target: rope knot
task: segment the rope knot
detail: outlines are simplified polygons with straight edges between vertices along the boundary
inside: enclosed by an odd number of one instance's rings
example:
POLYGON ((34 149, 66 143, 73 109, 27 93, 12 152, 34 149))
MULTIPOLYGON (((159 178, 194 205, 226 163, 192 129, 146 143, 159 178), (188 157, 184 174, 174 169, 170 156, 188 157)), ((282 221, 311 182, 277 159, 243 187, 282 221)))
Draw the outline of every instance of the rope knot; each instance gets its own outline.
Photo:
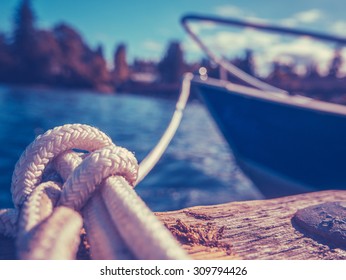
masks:
POLYGON ((48 131, 42 135, 38 136, 26 149, 21 156, 15 167, 14 174, 13 172, 11 189, 13 201, 17 209, 22 205, 26 198, 41 181, 44 170, 53 159, 64 152, 73 149, 77 149, 89 151, 91 152, 106 146, 113 145, 112 141, 107 135, 95 128, 87 125, 77 124, 70 124, 58 127, 57 127, 48 131))
POLYGON ((115 175, 124 177, 132 187, 136 181, 138 172, 138 164, 136 159, 133 154, 124 148, 111 145, 95 151, 85 158, 79 166, 75 170, 67 180, 64 185, 60 199, 59 204, 78 210, 82 208, 87 200, 95 190, 104 180, 110 176, 115 175))
POLYGON ((83 224, 90 243, 91 256, 96 259, 133 258, 133 254, 139 259, 166 259, 187 258, 186 254, 178 245, 171 235, 133 190, 137 180, 139 167, 135 155, 124 148, 115 146, 107 135, 97 129, 87 125, 73 124, 54 128, 39 136, 26 149, 15 166, 11 188, 15 209, 0 211, 0 231, 17 237, 18 257, 26 259, 69 259, 75 257, 78 249, 80 235, 83 224))

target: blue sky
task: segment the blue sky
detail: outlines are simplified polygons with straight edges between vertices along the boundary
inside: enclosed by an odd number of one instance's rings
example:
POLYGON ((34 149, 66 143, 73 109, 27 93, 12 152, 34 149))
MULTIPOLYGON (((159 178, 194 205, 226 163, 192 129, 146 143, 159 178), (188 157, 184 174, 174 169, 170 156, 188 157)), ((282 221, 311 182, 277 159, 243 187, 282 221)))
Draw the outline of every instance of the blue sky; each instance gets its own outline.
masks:
MULTIPOLYGON (((121 42, 125 42, 127 46, 129 59, 136 57, 151 59, 157 59, 161 58, 167 46, 167 42, 173 38, 183 42, 188 56, 192 57, 196 49, 188 47, 190 43, 179 22, 181 16, 189 12, 252 19, 259 19, 274 23, 341 34, 346 36, 346 1, 334 0, 289 0, 285 1, 275 0, 193 0, 75 0, 32 0, 33 6, 36 13, 38 26, 42 28, 49 28, 60 22, 67 22, 76 28, 93 48, 99 43, 103 44, 107 59, 111 60, 116 45, 121 42)), ((0 0, 0 31, 7 32, 11 30, 14 11, 20 0, 0 0)))

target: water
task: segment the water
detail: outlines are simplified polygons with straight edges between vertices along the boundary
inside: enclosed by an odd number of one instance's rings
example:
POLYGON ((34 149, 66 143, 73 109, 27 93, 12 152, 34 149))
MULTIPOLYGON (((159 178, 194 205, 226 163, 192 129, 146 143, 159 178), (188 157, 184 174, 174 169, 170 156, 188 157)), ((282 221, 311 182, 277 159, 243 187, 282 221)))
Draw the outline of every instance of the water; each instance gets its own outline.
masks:
MULTIPOLYGON (((167 126, 174 111, 175 105, 175 100, 158 99, 128 94, 114 95, 103 95, 89 92, 43 89, 15 88, 0 86, 0 208, 12 207, 10 188, 11 178, 14 166, 24 149, 38 135, 53 127, 69 123, 83 123, 97 127, 109 135, 116 144, 133 151, 140 162, 155 145, 167 126)), ((172 210, 198 205, 206 205, 222 203, 237 200, 244 200, 261 198, 258 191, 238 169, 228 148, 202 104, 195 102, 190 102, 187 107, 182 123, 168 149, 163 157, 152 171, 136 188, 137 192, 153 211, 161 211, 172 210)))

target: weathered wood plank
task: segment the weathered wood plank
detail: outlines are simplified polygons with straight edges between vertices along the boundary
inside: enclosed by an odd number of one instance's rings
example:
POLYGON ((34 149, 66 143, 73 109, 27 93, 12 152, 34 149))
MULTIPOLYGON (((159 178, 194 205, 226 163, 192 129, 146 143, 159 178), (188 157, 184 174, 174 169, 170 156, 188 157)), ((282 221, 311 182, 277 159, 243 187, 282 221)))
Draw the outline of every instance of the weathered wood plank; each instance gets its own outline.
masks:
POLYGON ((193 258, 198 259, 284 259, 346 259, 346 251, 331 244, 328 244, 321 239, 313 238, 299 228, 292 219, 297 210, 313 205, 328 202, 346 200, 346 191, 325 191, 278 198, 276 199, 239 202, 233 202, 220 205, 195 207, 164 213, 156 213, 159 219, 176 235, 177 227, 177 220, 181 221, 188 228, 178 233, 178 239, 193 258), (217 238, 218 244, 213 243, 202 245, 199 241, 194 239, 193 235, 199 236, 200 231, 208 227, 214 227, 214 231, 223 228, 223 234, 217 238), (192 235, 191 239, 183 238, 187 236, 192 235))
MULTIPOLYGON (((346 200, 346 191, 324 191, 268 200, 259 200, 238 202, 209 206, 201 206, 183 209, 178 211, 156 213, 157 217, 168 227, 181 243, 183 248, 195 259, 292 259, 300 259, 304 260, 311 259, 346 259, 346 250, 327 243, 321 239, 313 238, 301 230, 291 219, 298 210, 313 205, 328 202, 346 200)), ((0 236, 0 259, 15 259, 14 248, 14 240, 0 236)))

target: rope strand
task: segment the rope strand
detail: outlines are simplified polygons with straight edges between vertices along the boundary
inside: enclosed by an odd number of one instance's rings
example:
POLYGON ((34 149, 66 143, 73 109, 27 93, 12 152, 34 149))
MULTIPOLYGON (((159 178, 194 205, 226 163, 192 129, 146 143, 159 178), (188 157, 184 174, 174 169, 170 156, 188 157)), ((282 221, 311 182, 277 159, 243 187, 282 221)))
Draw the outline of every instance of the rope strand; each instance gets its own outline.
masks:
POLYGON ((11 188, 13 201, 16 208, 22 205, 27 196, 28 196, 41 180, 43 172, 47 165, 58 155, 63 152, 74 148, 84 150, 93 151, 112 144, 111 139, 106 135, 95 128, 87 125, 75 124, 70 125, 65 125, 49 130, 44 134, 37 137, 35 141, 29 145, 20 158, 15 167, 13 175, 11 188))
POLYGON ((22 259, 71 259, 76 257, 83 221, 82 217, 79 211, 83 214, 87 237, 90 243, 91 257, 95 259, 123 259, 127 258, 152 259, 188 259, 187 255, 168 231, 133 190, 138 174, 138 163, 133 154, 125 149, 114 145, 109 137, 95 128, 86 125, 74 124, 55 128, 38 137, 23 153, 16 165, 11 186, 13 201, 17 209, 10 209, 0 210, 0 234, 5 234, 11 236, 17 235, 17 255, 22 259), (77 153, 72 149, 80 149, 85 150, 89 153, 77 153), (42 182, 45 172, 49 172, 45 180, 56 180, 42 182))
POLYGON ((99 259, 109 260, 114 259, 134 259, 133 255, 126 245, 117 228, 113 223, 103 200, 99 192, 96 192, 88 202, 83 211, 84 222, 90 246, 91 258, 96 260, 99 259))
POLYGON ((118 230, 126 242, 138 259, 188 259, 187 254, 180 247, 177 242, 170 233, 149 209, 142 200, 138 197, 125 179, 119 176, 114 176, 107 178, 101 191, 104 200, 112 219, 113 223, 117 225, 118 230))
POLYGON ((81 216, 75 211, 67 207, 57 207, 51 215, 41 223, 30 233, 30 237, 27 241, 27 247, 20 246, 19 251, 19 255, 21 259, 40 260, 74 259, 76 255, 80 241, 80 234, 83 222, 81 216))

